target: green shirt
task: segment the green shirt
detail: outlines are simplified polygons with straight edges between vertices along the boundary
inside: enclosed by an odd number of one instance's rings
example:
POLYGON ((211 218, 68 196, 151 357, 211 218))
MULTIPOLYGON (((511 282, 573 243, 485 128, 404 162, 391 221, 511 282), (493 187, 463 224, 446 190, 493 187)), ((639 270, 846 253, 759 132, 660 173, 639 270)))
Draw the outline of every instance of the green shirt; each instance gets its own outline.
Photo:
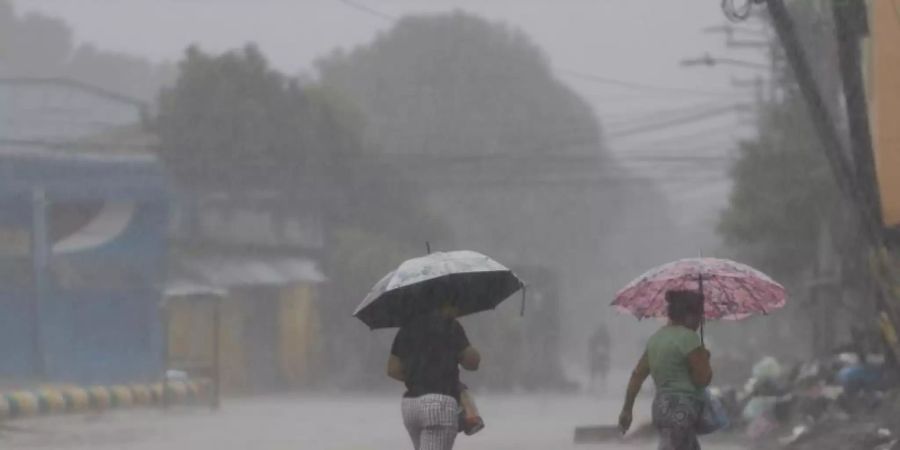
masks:
POLYGON ((687 355, 702 345, 697 333, 682 326, 668 325, 657 331, 649 340, 647 344, 647 354, 650 370, 658 393, 678 393, 702 396, 702 389, 695 386, 691 379, 687 355))

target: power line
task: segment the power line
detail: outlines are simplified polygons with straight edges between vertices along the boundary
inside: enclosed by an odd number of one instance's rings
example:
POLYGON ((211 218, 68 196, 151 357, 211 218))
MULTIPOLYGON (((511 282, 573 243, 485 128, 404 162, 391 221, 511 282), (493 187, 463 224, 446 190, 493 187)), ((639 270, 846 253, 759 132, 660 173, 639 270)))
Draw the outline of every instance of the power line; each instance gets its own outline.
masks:
POLYGON ((353 0, 336 0, 352 8, 357 10, 368 14, 388 22, 396 22, 399 18, 390 14, 357 2, 353 0))
POLYGON ((605 126, 615 127, 618 125, 632 125, 654 123, 661 119, 670 119, 675 115, 691 114, 717 107, 722 107, 731 104, 718 101, 714 102, 708 102, 677 108, 673 108, 662 110, 655 109, 649 113, 636 113, 614 116, 604 115, 600 115, 602 121, 605 126))
POLYGON ((664 155, 674 156, 731 157, 739 143, 735 141, 714 141, 695 145, 683 146, 640 146, 632 147, 610 151, 615 158, 625 158, 636 157, 640 158, 645 156, 664 155))
MULTIPOLYGON (((709 144, 710 139, 726 139, 731 142, 737 142, 742 138, 729 133, 732 131, 721 126, 707 127, 701 129, 685 133, 680 133, 666 137, 655 137, 648 141, 643 140, 633 144, 639 147, 629 147, 636 149, 648 147, 669 146, 680 143, 701 144, 709 144)), ((622 150, 626 152, 628 148, 622 150)))
MULTIPOLYGON (((582 79, 596 83, 638 90, 649 90, 661 92, 713 96, 733 96, 734 93, 709 91, 687 88, 654 85, 638 83, 599 75, 582 71, 556 67, 556 70, 561 74, 582 79)), ((392 23, 396 22, 400 18, 375 8, 359 3, 354 0, 337 0, 341 3, 352 8, 378 18, 392 23)))
POLYGON ((710 91, 688 88, 653 85, 633 82, 598 75, 590 73, 563 68, 557 68, 562 74, 592 82, 631 89, 642 90, 653 90, 663 92, 699 95, 725 97, 734 97, 733 93, 714 91, 710 91))
POLYGON ((632 128, 610 133, 606 136, 612 138, 619 138, 647 132, 651 132, 705 120, 714 117, 719 117, 723 113, 735 110, 735 106, 727 106, 729 107, 716 108, 701 112, 688 116, 632 128))
POLYGON ((660 163, 708 163, 713 164, 732 163, 736 162, 738 158, 729 156, 709 155, 658 155, 636 156, 629 155, 620 157, 613 158, 618 162, 625 162, 629 163, 634 162, 651 163, 655 164, 660 163))

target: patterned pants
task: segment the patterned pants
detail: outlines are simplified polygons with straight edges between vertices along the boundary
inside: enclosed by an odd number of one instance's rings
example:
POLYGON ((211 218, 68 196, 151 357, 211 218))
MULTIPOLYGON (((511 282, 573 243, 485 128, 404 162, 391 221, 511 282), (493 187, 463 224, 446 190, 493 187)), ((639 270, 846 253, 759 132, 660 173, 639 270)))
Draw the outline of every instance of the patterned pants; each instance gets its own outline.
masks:
POLYGON ((657 395, 653 402, 652 411, 653 422, 659 433, 660 440, 658 450, 700 450, 700 446, 696 432, 696 426, 702 411, 703 402, 693 396, 682 394, 672 394, 662 393, 657 395))
POLYGON ((459 405, 453 397, 435 394, 429 394, 414 398, 403 398, 402 403, 402 414, 404 424, 408 431, 413 443, 415 450, 452 450, 458 431, 458 423, 459 405))

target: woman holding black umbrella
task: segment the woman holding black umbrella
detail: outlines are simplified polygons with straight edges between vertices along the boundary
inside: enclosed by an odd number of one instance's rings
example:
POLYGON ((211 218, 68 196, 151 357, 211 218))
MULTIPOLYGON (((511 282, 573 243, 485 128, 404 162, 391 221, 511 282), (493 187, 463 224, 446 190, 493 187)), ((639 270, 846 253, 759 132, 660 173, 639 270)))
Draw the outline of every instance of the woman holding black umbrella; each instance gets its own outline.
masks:
POLYGON ((400 327, 392 347, 387 372, 390 377, 405 383, 407 388, 402 405, 404 423, 410 434, 416 450, 450 450, 461 427, 468 435, 477 432, 484 425, 459 380, 459 367, 469 370, 477 370, 480 364, 480 354, 470 343, 457 318, 493 309, 516 291, 522 290, 524 307, 524 283, 508 268, 481 253, 464 251, 439 252, 408 260, 377 282, 353 314, 372 329, 400 327), (464 421, 460 422, 460 403, 464 406, 464 421))
POLYGON ((458 430, 459 423, 460 397, 459 367, 472 371, 477 370, 481 360, 479 352, 470 344, 463 328, 456 318, 459 312, 452 302, 446 301, 439 310, 417 316, 401 327, 394 340, 388 362, 387 373, 392 378, 405 383, 407 390, 402 401, 403 422, 409 433, 416 450, 452 450, 458 430))

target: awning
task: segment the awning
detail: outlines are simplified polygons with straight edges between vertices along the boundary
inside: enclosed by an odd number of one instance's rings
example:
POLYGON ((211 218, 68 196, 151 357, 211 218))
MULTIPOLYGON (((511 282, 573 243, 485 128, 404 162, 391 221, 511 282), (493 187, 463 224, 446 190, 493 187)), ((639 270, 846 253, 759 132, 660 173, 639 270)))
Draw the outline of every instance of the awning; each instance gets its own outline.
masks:
POLYGON ((228 295, 226 290, 188 280, 179 279, 168 283, 164 291, 164 297, 168 298, 177 297, 207 296, 212 297, 224 297, 228 295))
POLYGON ((283 286, 302 282, 311 283, 318 283, 326 281, 326 277, 321 273, 316 262, 310 259, 299 257, 196 257, 181 260, 180 265, 183 272, 177 276, 195 280, 195 284, 223 288, 258 286, 283 286))

